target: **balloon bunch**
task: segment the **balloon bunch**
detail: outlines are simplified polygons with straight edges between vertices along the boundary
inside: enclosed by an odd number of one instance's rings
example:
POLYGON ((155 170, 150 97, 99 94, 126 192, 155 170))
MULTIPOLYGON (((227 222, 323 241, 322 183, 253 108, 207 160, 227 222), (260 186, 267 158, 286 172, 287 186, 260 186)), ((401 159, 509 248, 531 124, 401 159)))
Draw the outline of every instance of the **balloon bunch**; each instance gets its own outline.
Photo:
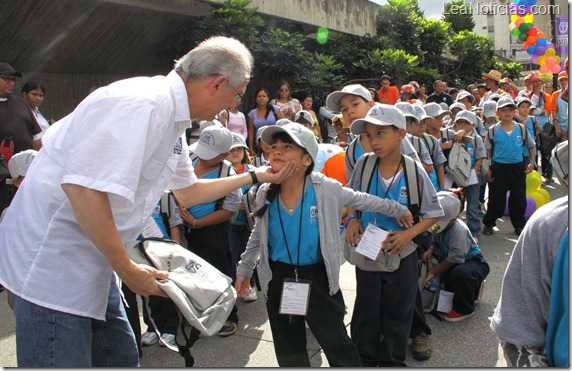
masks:
MULTIPOLYGON (((526 175, 526 199, 527 203, 525 213, 525 218, 529 218, 537 209, 547 203, 551 201, 549 193, 545 189, 541 188, 542 180, 540 173, 534 169, 532 172, 526 175)), ((509 198, 509 194, 507 194, 504 215, 507 216, 509 215, 509 207, 508 202, 509 198)))
POLYGON ((560 61, 560 57, 556 55, 555 45, 549 41, 546 34, 533 25, 534 17, 532 12, 537 0, 514 0, 509 7, 509 11, 511 15, 511 21, 509 28, 512 36, 516 37, 519 42, 523 43, 523 48, 531 57, 531 61, 535 64, 540 65, 540 72, 546 74, 558 74, 561 70, 560 61))

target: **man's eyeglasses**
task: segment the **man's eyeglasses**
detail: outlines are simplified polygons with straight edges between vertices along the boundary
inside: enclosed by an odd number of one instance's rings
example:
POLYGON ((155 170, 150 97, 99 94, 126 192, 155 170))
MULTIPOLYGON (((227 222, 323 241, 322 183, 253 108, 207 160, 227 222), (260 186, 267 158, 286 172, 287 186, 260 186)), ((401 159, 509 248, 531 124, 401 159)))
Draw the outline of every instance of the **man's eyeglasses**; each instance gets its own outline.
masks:
POLYGON ((10 81, 14 82, 18 81, 18 78, 14 76, 4 76, 0 75, 0 78, 6 81, 10 81))
MULTIPOLYGON (((245 92, 239 93, 241 92, 237 92, 234 98, 234 100, 240 99, 242 100, 244 96, 245 92)), ((211 74, 209 75, 215 77, 222 76, 224 75, 216 74, 211 74)), ((225 81, 229 84, 230 84, 228 78, 224 77, 224 79, 220 82, 225 81)))

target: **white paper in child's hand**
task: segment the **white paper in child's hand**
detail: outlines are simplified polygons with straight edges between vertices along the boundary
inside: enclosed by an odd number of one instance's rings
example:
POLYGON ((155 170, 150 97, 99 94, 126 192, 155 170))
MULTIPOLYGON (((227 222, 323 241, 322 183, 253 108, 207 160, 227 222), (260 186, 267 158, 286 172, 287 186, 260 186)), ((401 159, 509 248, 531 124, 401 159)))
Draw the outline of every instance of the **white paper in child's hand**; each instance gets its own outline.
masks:
POLYGON ((382 229, 376 226, 369 224, 360 241, 355 251, 367 257, 372 260, 376 260, 381 250, 383 241, 388 237, 388 231, 382 229))

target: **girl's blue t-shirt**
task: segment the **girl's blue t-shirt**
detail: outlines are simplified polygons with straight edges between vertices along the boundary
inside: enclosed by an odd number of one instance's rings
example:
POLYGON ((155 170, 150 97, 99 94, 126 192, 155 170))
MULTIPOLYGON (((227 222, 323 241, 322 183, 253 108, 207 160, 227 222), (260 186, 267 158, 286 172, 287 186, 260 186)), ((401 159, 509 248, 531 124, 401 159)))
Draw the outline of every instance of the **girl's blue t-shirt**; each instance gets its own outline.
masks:
POLYGON ((267 211, 269 214, 269 229, 268 234, 269 256, 270 260, 298 266, 310 265, 315 264, 323 260, 320 249, 318 214, 316 197, 314 187, 307 184, 303 199, 303 206, 299 200, 292 214, 288 211, 278 197, 273 200, 267 211))
MULTIPOLYGON (((257 109, 255 108, 248 113, 248 116, 253 119, 254 130, 254 134, 261 127, 267 126, 269 125, 273 125, 276 123, 277 119, 274 113, 273 113, 271 109, 266 118, 258 118, 257 115, 257 109)), ((277 113, 280 109, 277 105, 273 105, 274 111, 275 112, 277 113)))
MULTIPOLYGON (((187 210, 195 217, 193 218, 199 219, 211 214, 215 211, 216 207, 216 200, 210 202, 199 204, 191 207, 187 210)), ((216 169, 211 172, 200 177, 200 179, 217 179, 219 176, 219 169, 216 169)), ((193 166, 194 166, 197 160, 193 161, 193 166)))

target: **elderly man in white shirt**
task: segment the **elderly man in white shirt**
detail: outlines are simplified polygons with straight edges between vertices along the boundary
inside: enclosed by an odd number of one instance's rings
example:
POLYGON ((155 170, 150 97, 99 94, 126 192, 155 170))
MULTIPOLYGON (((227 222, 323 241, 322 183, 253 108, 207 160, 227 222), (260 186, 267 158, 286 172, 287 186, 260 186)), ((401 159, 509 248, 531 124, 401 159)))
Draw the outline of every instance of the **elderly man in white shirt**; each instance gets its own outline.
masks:
POLYGON ((215 36, 203 42, 176 62, 175 68, 167 76, 139 77, 116 82, 95 91, 79 104, 73 112, 52 126, 43 138, 43 149, 39 152, 0 227, 0 283, 11 292, 16 320, 17 358, 20 367, 64 367, 139 366, 139 360, 135 339, 121 304, 116 279, 118 275, 135 294, 167 296, 158 288, 156 278, 167 278, 167 273, 135 264, 127 255, 123 242, 137 238, 164 189, 171 189, 184 207, 217 199, 237 188, 255 182, 279 182, 296 170, 292 164, 278 173, 268 169, 217 180, 197 180, 182 135, 193 119, 209 120, 243 94, 249 81, 253 65, 252 54, 238 40, 215 36))

